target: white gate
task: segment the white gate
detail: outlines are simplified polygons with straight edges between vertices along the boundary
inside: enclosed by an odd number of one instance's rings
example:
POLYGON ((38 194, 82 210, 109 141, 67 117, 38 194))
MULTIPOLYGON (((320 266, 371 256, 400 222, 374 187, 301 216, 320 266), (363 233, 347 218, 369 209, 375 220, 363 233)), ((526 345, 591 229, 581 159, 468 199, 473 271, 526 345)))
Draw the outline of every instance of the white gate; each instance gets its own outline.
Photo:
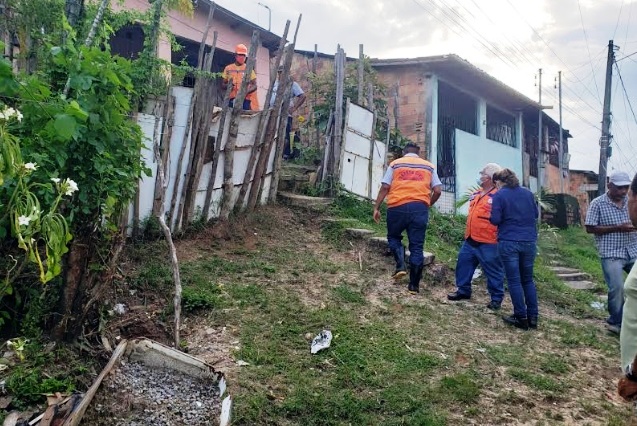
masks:
POLYGON ((374 199, 379 191, 385 167, 387 145, 383 142, 373 140, 374 122, 374 112, 359 106, 348 101, 345 128, 341 153, 340 181, 345 190, 365 198, 374 199))

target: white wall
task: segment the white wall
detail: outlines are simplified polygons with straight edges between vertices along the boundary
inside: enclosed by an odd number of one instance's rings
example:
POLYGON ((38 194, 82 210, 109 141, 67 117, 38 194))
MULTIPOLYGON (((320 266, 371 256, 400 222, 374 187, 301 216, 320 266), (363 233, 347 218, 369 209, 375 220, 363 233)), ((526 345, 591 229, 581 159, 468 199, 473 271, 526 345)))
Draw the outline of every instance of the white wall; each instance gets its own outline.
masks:
MULTIPOLYGON (((175 99, 175 110, 168 162, 167 185, 164 204, 167 215, 171 209, 171 203, 177 177, 178 162, 182 146, 186 144, 177 190, 177 205, 182 195, 185 183, 184 179, 188 164, 191 132, 185 136, 193 88, 173 87, 175 99)), ((143 220, 152 214, 152 210, 157 169, 152 150, 156 124, 160 125, 156 136, 161 137, 161 117, 139 113, 137 121, 145 138, 146 147, 142 151, 142 157, 145 164, 154 174, 150 177, 145 177, 140 180, 139 202, 140 208, 138 220, 143 220)), ((232 204, 236 201, 247 170, 247 165, 257 129, 260 112, 255 114, 238 116, 238 129, 233 166, 233 178, 234 188, 232 204)), ((207 215, 208 219, 218 217, 221 205, 225 142, 229 132, 229 116, 225 126, 222 150, 219 158, 210 210, 207 215)), ((212 162, 204 164, 198 185, 195 206, 195 211, 203 209, 208 184, 212 170, 212 162)), ((275 147, 273 145, 267 167, 267 176, 264 183, 263 196, 258 202, 262 204, 267 203, 273 168, 275 147)), ((216 140, 220 122, 219 115, 212 122, 210 133, 216 140)), ((176 230, 180 228, 180 224, 176 223, 177 208, 170 228, 176 230)), ((129 225, 133 222, 133 211, 131 206, 129 225)))
MULTIPOLYGON (((488 163, 493 162, 497 163, 501 166, 511 169, 521 178, 522 174, 522 159, 520 148, 514 148, 504 144, 479 137, 469 133, 457 129, 455 130, 456 150, 456 197, 460 198, 466 193, 468 189, 477 185, 476 180, 479 176, 479 171, 488 163)), ((467 214, 468 205, 466 204, 457 212, 467 214)))

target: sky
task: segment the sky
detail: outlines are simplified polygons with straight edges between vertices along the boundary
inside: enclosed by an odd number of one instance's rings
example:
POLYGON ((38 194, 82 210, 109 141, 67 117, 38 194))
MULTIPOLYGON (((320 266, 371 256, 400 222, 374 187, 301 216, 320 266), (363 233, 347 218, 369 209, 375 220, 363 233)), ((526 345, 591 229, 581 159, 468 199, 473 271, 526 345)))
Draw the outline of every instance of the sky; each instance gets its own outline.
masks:
POLYGON ((612 152, 608 168, 609 172, 621 170, 633 175, 637 169, 637 0, 325 0, 215 0, 218 4, 267 29, 271 25, 271 32, 282 35, 286 20, 290 20, 292 35, 300 13, 302 17, 296 48, 313 51, 316 43, 319 52, 333 54, 340 43, 349 56, 358 56, 359 44, 363 44, 365 54, 373 58, 408 58, 455 53, 536 102, 539 96, 538 69, 542 68, 542 104, 554 108, 546 112, 559 122, 558 91, 555 87, 558 70, 562 72, 563 125, 574 137, 568 142, 571 155, 570 169, 598 171, 601 127, 609 39, 617 46, 611 86, 612 152))

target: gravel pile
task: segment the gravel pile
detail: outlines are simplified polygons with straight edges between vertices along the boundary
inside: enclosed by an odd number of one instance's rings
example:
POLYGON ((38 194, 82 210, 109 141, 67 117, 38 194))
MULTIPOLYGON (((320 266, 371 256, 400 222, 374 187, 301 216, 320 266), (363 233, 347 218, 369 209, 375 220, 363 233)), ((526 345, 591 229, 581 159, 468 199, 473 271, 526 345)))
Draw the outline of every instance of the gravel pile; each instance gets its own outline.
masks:
POLYGON ((151 368, 139 363, 123 363, 105 379, 82 420, 82 425, 136 426, 199 425, 218 425, 221 408, 218 386, 211 380, 205 380, 186 375, 177 371, 159 368, 151 368))

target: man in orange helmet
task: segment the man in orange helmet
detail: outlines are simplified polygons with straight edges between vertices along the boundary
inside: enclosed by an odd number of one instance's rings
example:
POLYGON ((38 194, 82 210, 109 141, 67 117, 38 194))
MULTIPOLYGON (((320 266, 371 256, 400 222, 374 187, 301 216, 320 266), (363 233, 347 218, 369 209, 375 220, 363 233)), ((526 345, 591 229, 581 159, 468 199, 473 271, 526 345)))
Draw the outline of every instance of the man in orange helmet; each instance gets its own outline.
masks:
MULTIPOLYGON (((222 89, 226 90, 228 84, 232 84, 232 88, 229 97, 229 105, 232 107, 236 98, 246 70, 246 59, 248 51, 247 47, 243 44, 238 44, 235 49, 235 62, 226 66, 223 72, 222 89)), ((243 110, 258 110, 259 106, 257 96, 256 72, 252 70, 245 98, 243 102, 243 110)))

